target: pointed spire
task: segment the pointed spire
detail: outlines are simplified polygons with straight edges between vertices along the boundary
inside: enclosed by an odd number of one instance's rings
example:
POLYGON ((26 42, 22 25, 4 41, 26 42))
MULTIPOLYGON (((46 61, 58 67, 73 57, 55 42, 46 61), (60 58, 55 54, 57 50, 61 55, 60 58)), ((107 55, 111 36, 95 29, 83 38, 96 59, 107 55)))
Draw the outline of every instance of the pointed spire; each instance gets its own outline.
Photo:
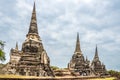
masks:
POLYGON ((95 57, 98 57, 98 53, 97 46, 96 44, 95 55, 95 57))
POLYGON ((15 49, 18 50, 18 42, 16 42, 16 46, 15 49))
POLYGON ((36 13, 35 2, 34 0, 33 12, 34 13, 36 13))
POLYGON ((34 33, 38 34, 37 21, 36 15, 36 11, 35 2, 34 3, 33 9, 32 13, 30 25, 28 34, 33 33, 34 33))
POLYGON ((98 58, 99 60, 98 51, 97 46, 96 44, 95 54, 94 59, 98 58))
POLYGON ((77 37, 76 44, 75 52, 81 52, 80 44, 79 37, 79 33, 77 33, 77 37))
POLYGON ((88 61, 87 55, 86 57, 86 61, 88 61))

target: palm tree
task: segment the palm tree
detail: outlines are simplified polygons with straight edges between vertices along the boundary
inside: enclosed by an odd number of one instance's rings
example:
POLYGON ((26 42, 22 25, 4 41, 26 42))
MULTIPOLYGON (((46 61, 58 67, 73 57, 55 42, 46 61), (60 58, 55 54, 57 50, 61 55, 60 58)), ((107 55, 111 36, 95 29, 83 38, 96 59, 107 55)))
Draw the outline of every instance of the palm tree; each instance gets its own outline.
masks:
POLYGON ((6 42, 0 41, 0 61, 5 61, 6 60, 5 57, 5 52, 3 51, 5 43, 6 42))

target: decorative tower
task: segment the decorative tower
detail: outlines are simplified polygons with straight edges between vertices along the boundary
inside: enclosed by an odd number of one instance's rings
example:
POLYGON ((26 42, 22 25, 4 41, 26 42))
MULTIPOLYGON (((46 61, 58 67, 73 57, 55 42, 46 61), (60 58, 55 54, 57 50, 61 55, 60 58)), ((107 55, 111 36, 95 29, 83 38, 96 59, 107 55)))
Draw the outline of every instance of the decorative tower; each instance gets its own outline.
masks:
POLYGON ((92 71, 96 74, 94 75, 98 75, 105 74, 106 71, 104 63, 103 65, 99 59, 97 46, 96 44, 95 54, 94 58, 91 64, 92 71))
POLYGON ((18 43, 16 43, 16 46, 13 50, 13 47, 10 51, 10 60, 7 64, 5 68, 3 69, 5 73, 6 71, 6 74, 15 74, 16 72, 16 66, 18 63, 21 57, 21 53, 18 48, 18 43))
POLYGON ((85 60, 80 47, 79 34, 78 32, 77 35, 76 46, 75 51, 73 55, 71 61, 70 59, 70 63, 68 63, 68 67, 71 72, 76 73, 76 72, 80 74, 78 75, 86 75, 84 76, 90 75, 89 61, 87 60, 88 61, 85 60))
MULTIPOLYGON (((19 53, 20 58, 17 63, 18 64, 15 64, 14 72, 10 72, 11 70, 10 68, 9 70, 10 74, 15 74, 27 76, 54 76, 54 74, 50 67, 50 60, 46 52, 46 51, 43 46, 42 41, 40 38, 40 37, 38 33, 38 29, 37 22, 36 14, 35 1, 34 4, 32 13, 31 20, 28 33, 26 36, 26 40, 23 42, 21 51, 18 51, 18 44, 16 44, 16 48, 11 50, 12 55, 14 53, 18 54, 19 53)), ((11 60, 13 59, 11 56, 11 60)), ((10 63, 13 64, 13 62, 10 63)))
MULTIPOLYGON (((39 51, 39 49, 44 49, 43 48, 42 42, 38 33, 37 21, 36 16, 35 1, 34 4, 32 14, 31 20, 28 33, 26 36, 26 39, 22 46, 22 51, 25 53, 30 52, 34 54, 34 53, 39 51), (40 47, 42 48, 39 48, 40 47)), ((43 50, 41 50, 41 51, 42 51, 43 50)))

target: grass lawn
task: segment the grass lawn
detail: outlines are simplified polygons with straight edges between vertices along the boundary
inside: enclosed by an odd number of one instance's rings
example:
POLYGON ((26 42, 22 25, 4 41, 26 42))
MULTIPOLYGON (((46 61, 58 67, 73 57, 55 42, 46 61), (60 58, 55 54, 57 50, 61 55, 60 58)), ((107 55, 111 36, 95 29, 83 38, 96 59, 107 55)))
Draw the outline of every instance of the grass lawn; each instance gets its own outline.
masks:
POLYGON ((89 80, 114 80, 116 78, 112 77, 109 77, 111 78, 103 78, 91 79, 89 80))
MULTIPOLYGON (((0 75, 0 78, 23 78, 26 79, 29 78, 29 79, 32 79, 32 78, 39 78, 42 79, 43 78, 43 79, 46 79, 46 78, 48 79, 48 78, 50 78, 50 79, 53 78, 53 77, 35 77, 35 76, 20 76, 20 75, 0 75)), ((87 79, 87 80, 114 80, 115 78, 114 77, 110 77, 110 78, 96 78, 96 79, 87 79)), ((54 77, 55 79, 60 79, 61 77, 54 77)), ((73 77, 67 77, 68 79, 73 77)), ((61 78, 64 79, 64 77, 61 78)), ((65 77, 66 78, 66 77, 65 77)))

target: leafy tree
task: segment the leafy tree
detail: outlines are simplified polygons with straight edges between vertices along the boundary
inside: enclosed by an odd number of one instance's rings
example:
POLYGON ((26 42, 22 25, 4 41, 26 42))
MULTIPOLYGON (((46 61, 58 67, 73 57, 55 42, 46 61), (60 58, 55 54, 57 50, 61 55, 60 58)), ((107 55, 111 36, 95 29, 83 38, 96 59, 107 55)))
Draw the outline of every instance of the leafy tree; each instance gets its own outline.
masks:
POLYGON ((112 70, 108 71, 108 73, 113 77, 118 77, 116 78, 120 79, 120 72, 112 70))
POLYGON ((56 66, 51 66, 51 67, 52 70, 56 70, 60 68, 56 66))
POLYGON ((5 57, 5 52, 3 51, 5 43, 6 42, 0 41, 0 61, 5 61, 6 60, 5 57))

